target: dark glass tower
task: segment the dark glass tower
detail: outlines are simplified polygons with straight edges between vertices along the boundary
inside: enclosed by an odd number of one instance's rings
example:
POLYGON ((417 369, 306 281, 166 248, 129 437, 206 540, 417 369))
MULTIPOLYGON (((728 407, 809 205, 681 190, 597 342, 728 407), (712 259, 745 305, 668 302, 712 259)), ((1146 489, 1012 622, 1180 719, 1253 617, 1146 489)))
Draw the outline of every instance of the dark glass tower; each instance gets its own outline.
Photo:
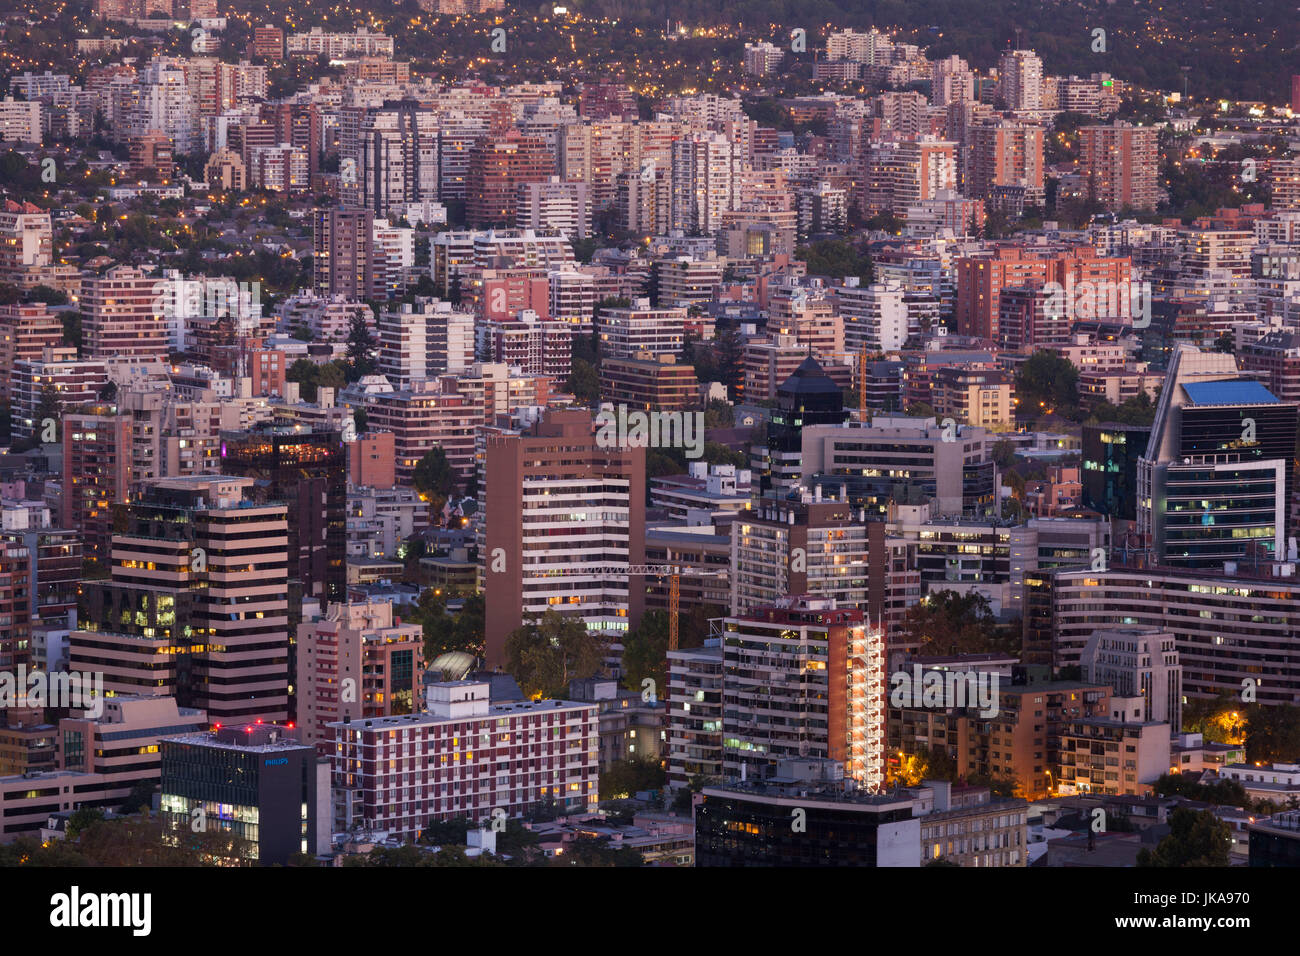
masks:
POLYGON ((777 390, 777 405, 767 426, 766 442, 759 463, 761 493, 783 495, 799 484, 801 474, 802 430, 807 425, 844 424, 850 415, 845 408, 841 389, 824 371, 820 365, 810 354, 777 390))

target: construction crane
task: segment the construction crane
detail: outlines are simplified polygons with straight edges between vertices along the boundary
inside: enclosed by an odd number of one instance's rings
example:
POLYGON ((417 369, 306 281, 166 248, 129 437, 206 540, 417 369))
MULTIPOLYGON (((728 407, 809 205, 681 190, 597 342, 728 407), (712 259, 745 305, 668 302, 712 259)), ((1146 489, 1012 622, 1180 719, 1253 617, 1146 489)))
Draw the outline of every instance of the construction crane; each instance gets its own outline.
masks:
POLYGON ((866 373, 868 352, 865 343, 860 351, 834 351, 821 353, 822 356, 834 359, 848 358, 856 362, 857 372, 859 420, 865 422, 867 411, 866 388, 866 373))

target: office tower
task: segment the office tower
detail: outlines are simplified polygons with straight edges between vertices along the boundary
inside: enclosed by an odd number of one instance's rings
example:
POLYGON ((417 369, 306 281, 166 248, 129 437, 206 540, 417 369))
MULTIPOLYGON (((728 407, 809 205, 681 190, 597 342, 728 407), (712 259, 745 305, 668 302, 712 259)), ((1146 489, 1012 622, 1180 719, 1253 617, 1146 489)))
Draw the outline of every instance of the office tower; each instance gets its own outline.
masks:
POLYGON ((102 275, 84 277, 82 285, 81 301, 86 355, 93 358, 144 361, 155 359, 166 360, 168 356, 168 332, 164 307, 163 282, 132 266, 115 266, 102 275))
POLYGON ((1087 195, 1094 198, 1108 209, 1116 211, 1127 208, 1146 210, 1154 209, 1158 201, 1158 130, 1153 127, 1138 127, 1122 122, 1101 126, 1085 126, 1080 128, 1081 161, 1080 168, 1086 184, 1087 195))
POLYGON ((1031 50, 1006 50, 999 59, 999 80, 998 97, 1006 109, 1016 111, 1034 111, 1042 109, 1043 66, 1041 58, 1031 50))
POLYGON ((104 673, 105 689, 116 694, 174 695, 182 705, 200 707, 216 722, 284 719, 287 713, 289 673, 288 590, 286 571, 287 520, 284 503, 257 505, 249 497, 255 483, 251 478, 201 476, 158 480, 147 484, 140 499, 120 508, 113 537, 111 579, 85 583, 85 625, 69 638, 70 669, 104 673))
POLYGON ((598 709, 595 704, 561 700, 490 702, 488 682, 461 681, 428 685, 427 710, 417 714, 332 723, 331 786, 336 796, 334 830, 388 835, 414 841, 430 822, 467 818, 486 821, 498 810, 514 818, 552 801, 562 812, 589 812, 598 804, 598 709), (386 760, 400 738, 401 746, 418 755, 410 773, 391 773, 386 760))
POLYGON ((1137 502, 1137 460, 1144 454, 1151 431, 1150 426, 1105 422, 1084 424, 1082 435, 1082 505, 1101 514, 1131 522, 1136 520, 1137 502))
POLYGON ((1174 633, 1150 627, 1133 626, 1100 628, 1090 637, 1081 657, 1083 680, 1110 685, 1113 690, 1112 698, 1138 698, 1141 702, 1137 722, 1153 721, 1165 723, 1176 729, 1182 728, 1182 671, 1174 633))
POLYGON ((783 494, 798 486, 802 467, 802 431, 807 426, 823 424, 842 424, 848 420, 849 412, 845 409, 841 387, 826 375, 821 365, 810 354, 778 389, 776 399, 777 404, 767 425, 764 444, 753 449, 752 468, 760 478, 760 494, 783 494))
POLYGON ((703 788, 703 800, 696 809, 696 867, 768 866, 781 867, 917 867, 921 858, 921 818, 914 817, 914 798, 910 795, 879 795, 848 788, 838 765, 827 760, 781 760, 767 780, 731 780, 703 788), (795 831, 790 821, 802 818, 804 827, 795 831))
POLYGON ((323 618, 298 625, 296 689, 302 742, 322 747, 332 738, 326 724, 345 719, 356 720, 417 712, 422 708, 424 662, 422 628, 417 624, 402 624, 391 602, 368 601, 329 605, 323 618))
POLYGON ((732 143, 720 133, 696 133, 685 136, 673 143, 671 166, 671 195, 670 228, 683 230, 692 235, 708 235, 716 232, 720 226, 722 213, 733 209, 736 201, 734 181, 735 161, 732 143))
POLYGON ((316 749, 300 741, 299 732, 295 728, 260 723, 219 727, 212 731, 165 737, 161 740, 161 792, 159 812, 165 825, 187 835, 195 819, 204 819, 205 826, 247 842, 240 862, 254 862, 265 866, 286 865, 297 854, 314 855, 327 849, 329 842, 329 788, 326 764, 317 762, 316 749))
POLYGON ((383 107, 370 113, 362 123, 357 141, 355 197, 345 195, 380 217, 388 217, 395 207, 439 199, 439 169, 437 114, 413 101, 386 102, 383 107))
POLYGON ((1066 569, 1042 573, 1051 621, 1052 665, 1057 668, 1081 664, 1090 637, 1100 628, 1145 626, 1174 634, 1182 674, 1182 692, 1187 698, 1209 701, 1227 694, 1237 696, 1249 685, 1264 708, 1290 703, 1300 691, 1300 671, 1293 635, 1300 624, 1300 582, 1289 562, 1277 562, 1258 571, 1241 565, 1229 573, 1205 568, 1142 566, 1143 553, 1115 551, 1106 570, 1066 569))
POLYGON ((490 667, 503 663, 505 639, 513 629, 553 608, 583 621, 589 630, 620 645, 622 635, 640 621, 644 599, 643 575, 618 572, 617 568, 645 565, 645 447, 605 446, 598 439, 590 413, 582 410, 551 410, 522 432, 488 435, 483 489, 485 536, 480 555, 485 580, 487 661, 490 667))
POLYGON ((1043 160, 1043 128, 1035 125, 999 120, 977 123, 968 130, 971 155, 969 174, 966 181, 966 193, 974 198, 998 200, 1005 190, 1008 196, 1018 197, 1023 206, 1042 203, 1044 196, 1043 160))
POLYGON ((288 508, 288 578, 300 584, 302 594, 335 603, 344 599, 346 588, 345 546, 346 474, 346 453, 338 431, 280 426, 262 425, 250 431, 221 433, 221 474, 255 478, 254 496, 258 501, 286 503, 288 508))
POLYGON ((1238 373, 1231 354, 1202 352, 1183 344, 1174 351, 1161 394, 1147 449, 1138 464, 1138 533, 1149 535, 1158 563, 1193 568, 1219 568, 1239 562, 1254 563, 1284 558, 1296 453, 1297 404, 1281 402, 1261 384, 1238 373))
POLYGON ((512 132, 503 137, 488 137, 476 144, 470 152, 466 190, 466 220, 473 227, 509 227, 516 223, 519 187, 524 184, 547 182, 554 173, 554 157, 542 140, 512 132))
POLYGON ((884 632, 871 626, 862 610, 838 608, 833 598, 788 597, 721 621, 723 654, 722 717, 724 776, 760 779, 773 761, 795 757, 831 759, 842 765, 845 775, 867 791, 878 791, 884 785, 885 720, 884 632))
POLYGON ((313 214, 313 256, 314 290, 321 297, 341 296, 353 301, 361 301, 370 297, 375 272, 374 227, 374 214, 371 210, 354 208, 316 209, 313 214))
POLYGON ((682 347, 687 313, 686 308, 652 308, 648 298, 639 298, 629 307, 607 307, 599 309, 594 320, 602 356, 615 357, 628 357, 640 352, 650 352, 654 354, 679 353, 682 347))

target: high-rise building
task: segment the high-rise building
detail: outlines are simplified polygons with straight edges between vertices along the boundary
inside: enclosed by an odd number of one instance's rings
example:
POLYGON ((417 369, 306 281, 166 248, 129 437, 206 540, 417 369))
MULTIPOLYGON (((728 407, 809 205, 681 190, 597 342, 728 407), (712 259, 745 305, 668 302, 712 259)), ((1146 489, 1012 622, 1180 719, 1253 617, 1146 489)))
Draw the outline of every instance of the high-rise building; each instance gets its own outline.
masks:
POLYGON ((1044 198, 1043 155, 1043 127, 1003 120, 976 123, 968 129, 970 160, 965 185, 967 194, 976 199, 999 199, 999 189, 1014 190, 1022 204, 1040 204, 1044 198))
POLYGON ((580 410, 552 410, 530 427, 518 433, 490 435, 487 440, 484 485, 484 544, 480 549, 487 608, 486 635, 488 666, 499 666, 504 660, 505 639, 512 630, 550 609, 581 619, 590 631, 607 637, 617 646, 628 629, 638 624, 644 600, 643 574, 621 570, 645 564, 645 448, 616 444, 607 447, 598 439, 590 413, 580 410))
POLYGON ((374 283, 375 255, 373 240, 374 214, 372 210, 355 208, 316 209, 313 219, 313 258, 314 290, 321 297, 343 296, 350 300, 359 301, 369 298, 374 283))
POLYGON ((1031 50, 1005 50, 999 60, 999 75, 998 98, 1006 109, 1014 111, 1036 111, 1043 108, 1043 66, 1041 58, 1031 50))
POLYGON ((115 266, 102 275, 83 278, 81 297, 86 354, 92 358, 143 361, 154 359, 166 360, 169 352, 167 322, 164 310, 163 282, 132 266, 115 266))
POLYGON ((285 502, 288 507, 288 577, 301 585, 301 594, 332 602, 343 601, 346 589, 346 452, 339 431, 306 429, 301 426, 262 426, 246 432, 223 432, 221 436, 221 472, 255 479, 254 496, 264 502, 285 502))
POLYGON ((1080 128, 1081 159, 1080 166, 1088 194, 1110 210, 1132 209, 1153 210, 1158 203, 1158 130, 1153 127, 1141 127, 1122 122, 1105 126, 1085 126, 1080 128))
POLYGON ((1196 568, 1218 568, 1241 561, 1279 560, 1286 556, 1286 541, 1297 444, 1297 403, 1282 402, 1261 384, 1239 373, 1231 354, 1202 352, 1180 344, 1171 360, 1146 451, 1138 463, 1137 532, 1149 536, 1159 564, 1196 568))
POLYGON ((437 114, 414 101, 403 100, 389 103, 369 114, 362 124, 356 145, 355 168, 355 194, 347 193, 350 186, 344 185, 344 197, 374 212, 377 217, 388 217, 397 206, 439 199, 439 164, 437 114))
POLYGON ((628 357, 644 351, 659 354, 678 354, 682 349, 687 312, 686 308, 652 308, 649 299, 642 298, 634 301, 631 307, 604 307, 597 312, 595 323, 602 356, 628 357))
POLYGON ((835 600, 791 597, 721 621, 723 655, 722 716, 724 777, 762 777, 774 761, 799 757, 826 758, 842 764, 846 776, 868 791, 879 791, 884 786, 885 720, 885 656, 883 631, 870 625, 863 610, 837 608, 835 600))
POLYGON ((200 707, 216 722, 286 719, 288 707, 289 661, 286 506, 282 503, 256 505, 248 496, 255 484, 252 478, 200 476, 157 480, 147 485, 140 499, 120 508, 113 537, 111 579, 85 583, 85 624, 69 638, 70 669, 104 673, 105 689, 112 693, 174 695, 182 705, 200 707))
POLYGON ((701 648, 668 651, 668 750, 667 769, 669 785, 676 788, 686 786, 695 778, 723 778, 723 650, 720 641, 714 640, 701 648))
POLYGON ((810 354, 778 389, 776 398, 777 404, 767 425, 765 440, 761 446, 755 446, 751 457, 753 470, 760 478, 759 485, 761 492, 783 494, 797 486, 802 473, 802 432, 807 425, 840 424, 848 420, 841 389, 824 371, 821 366, 810 354))
POLYGON ((355 720, 418 712, 422 705, 424 663, 422 630, 419 624, 402 624, 390 602, 367 601, 358 603, 330 604, 323 618, 298 625, 296 691, 302 742, 322 747, 332 739, 326 724, 347 719, 355 720))
POLYGON ((517 218, 519 188, 522 184, 547 182, 554 173, 554 161, 552 153, 541 139, 512 133, 502 137, 486 138, 474 146, 470 152, 466 189, 466 219, 471 226, 480 227, 492 226, 507 227, 515 225, 517 218))
POLYGON ((1150 721, 1168 724, 1173 728, 1182 728, 1182 670, 1176 645, 1177 639, 1173 633, 1146 626, 1100 628, 1090 637, 1081 657, 1083 680, 1110 685, 1113 691, 1112 702, 1117 698, 1140 699, 1139 714, 1125 714, 1140 723, 1150 721))
POLYGON ((689 234, 712 234, 719 229, 722 214, 734 208, 736 200, 734 182, 735 160, 732 143, 720 133, 698 133, 685 136, 673 143, 671 171, 671 197, 670 228, 685 230, 689 234))

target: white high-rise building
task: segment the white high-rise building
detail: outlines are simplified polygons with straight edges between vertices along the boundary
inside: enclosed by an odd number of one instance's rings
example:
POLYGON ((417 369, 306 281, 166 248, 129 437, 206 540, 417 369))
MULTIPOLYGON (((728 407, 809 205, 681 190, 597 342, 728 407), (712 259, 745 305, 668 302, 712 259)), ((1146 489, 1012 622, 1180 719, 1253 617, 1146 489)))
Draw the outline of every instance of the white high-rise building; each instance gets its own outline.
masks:
POLYGON ((386 217, 395 205, 437 200, 439 196, 439 134, 436 114, 413 101, 402 101, 375 111, 362 121, 357 142, 355 155, 343 157, 341 171, 345 198, 386 217))
POLYGON ((720 227, 722 214, 734 208, 734 172, 732 144, 721 133, 691 134, 673 144, 671 203, 671 228, 698 234, 712 234, 720 227))
POLYGON ((844 326, 844 349, 849 352, 857 352, 864 348, 871 352, 898 350, 902 348, 910 332, 908 310, 904 300, 905 293, 901 284, 895 281, 874 284, 864 287, 858 285, 855 277, 850 277, 844 286, 835 289, 835 297, 844 326))
POLYGON ((1043 68, 1041 58, 1031 50, 1006 50, 999 59, 999 96, 1006 108, 1012 110, 1041 110, 1043 101, 1043 68))
POLYGON ((592 211, 590 190, 585 182, 563 182, 557 175, 546 181, 519 184, 516 214, 516 224, 519 229, 559 233, 571 239, 587 237, 591 232, 592 211))
POLYGON ((150 62, 139 75, 137 95, 127 112, 127 136, 137 136, 158 130, 171 137, 175 154, 187 154, 199 148, 199 109, 188 82, 185 71, 178 61, 160 57, 150 62))

